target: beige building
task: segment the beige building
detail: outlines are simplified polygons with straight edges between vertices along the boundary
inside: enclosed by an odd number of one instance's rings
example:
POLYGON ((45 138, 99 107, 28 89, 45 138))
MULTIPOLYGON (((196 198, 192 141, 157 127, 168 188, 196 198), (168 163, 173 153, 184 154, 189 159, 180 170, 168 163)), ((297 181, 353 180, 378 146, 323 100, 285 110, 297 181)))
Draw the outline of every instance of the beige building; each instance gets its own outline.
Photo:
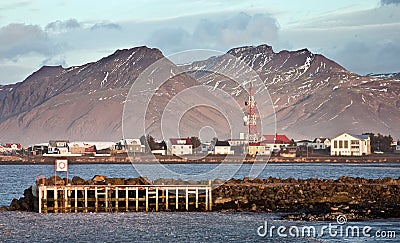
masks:
POLYGON ((336 137, 331 140, 331 156, 359 156, 372 154, 371 153, 370 137, 367 135, 357 135, 348 133, 344 133, 336 137))

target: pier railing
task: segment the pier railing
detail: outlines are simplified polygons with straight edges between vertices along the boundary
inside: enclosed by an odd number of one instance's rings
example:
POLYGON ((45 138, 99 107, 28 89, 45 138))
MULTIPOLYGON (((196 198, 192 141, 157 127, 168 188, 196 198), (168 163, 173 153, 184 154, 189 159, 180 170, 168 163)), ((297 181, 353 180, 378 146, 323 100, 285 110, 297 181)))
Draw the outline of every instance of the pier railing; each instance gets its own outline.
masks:
POLYGON ((40 185, 37 187, 38 203, 38 213, 59 212, 65 213, 70 212, 120 212, 143 211, 212 211, 212 187, 210 182, 209 185, 60 185, 52 186, 40 185))

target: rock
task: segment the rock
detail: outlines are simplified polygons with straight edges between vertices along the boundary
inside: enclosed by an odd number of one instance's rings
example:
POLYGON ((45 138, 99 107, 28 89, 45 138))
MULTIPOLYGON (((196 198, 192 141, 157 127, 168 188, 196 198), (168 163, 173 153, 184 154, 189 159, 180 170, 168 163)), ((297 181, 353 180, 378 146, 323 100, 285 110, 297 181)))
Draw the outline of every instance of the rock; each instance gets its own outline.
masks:
POLYGON ((88 184, 85 182, 87 181, 77 176, 74 176, 72 179, 72 185, 84 185, 88 184))
POLYGON ((0 211, 8 211, 9 210, 8 207, 4 206, 1 206, 0 209, 0 211))
POLYGON ((9 210, 12 211, 17 211, 21 209, 19 204, 18 199, 14 198, 11 203, 9 207, 9 210))
POLYGON ((224 184, 224 181, 220 179, 215 179, 213 182, 213 184, 220 185, 224 184))
POLYGON ((105 184, 110 185, 124 185, 125 181, 125 179, 123 178, 106 178, 105 180, 105 184))
POLYGON ((64 185, 64 181, 61 177, 57 176, 53 176, 45 180, 46 183, 44 184, 48 186, 51 185, 49 186, 60 185, 64 185))
POLYGON ((127 178, 129 179, 125 179, 124 184, 127 185, 138 185, 140 184, 137 178, 127 178))
POLYGON ((97 184, 98 183, 105 183, 105 182, 107 178, 107 176, 97 175, 95 175, 91 180, 97 184))

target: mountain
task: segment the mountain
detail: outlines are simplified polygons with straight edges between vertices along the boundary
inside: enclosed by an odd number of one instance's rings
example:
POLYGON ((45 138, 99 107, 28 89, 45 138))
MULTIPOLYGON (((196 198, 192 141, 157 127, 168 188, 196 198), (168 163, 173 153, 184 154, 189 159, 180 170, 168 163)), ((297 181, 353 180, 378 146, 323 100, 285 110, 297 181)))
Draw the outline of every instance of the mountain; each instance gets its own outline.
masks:
MULTIPOLYGON (((207 125, 216 128, 216 134, 229 134, 229 125, 221 112, 206 106, 194 106, 212 101, 218 104, 220 110, 230 110, 232 103, 227 97, 209 97, 194 90, 187 93, 183 98, 176 95, 189 88, 200 86, 212 91, 221 88, 239 104, 244 113, 244 101, 246 97, 242 87, 232 80, 238 79, 248 83, 248 75, 259 76, 262 82, 266 86, 271 98, 261 86, 255 87, 257 103, 269 105, 267 122, 272 124, 273 115, 271 111, 275 110, 277 126, 277 131, 299 138, 303 137, 332 136, 343 131, 358 132, 380 132, 400 138, 400 128, 394 125, 400 118, 400 82, 393 78, 383 80, 375 77, 366 77, 351 73, 333 61, 307 50, 274 52, 269 45, 237 47, 222 55, 185 65, 176 65, 164 58, 160 50, 143 46, 130 49, 119 50, 114 53, 95 62, 69 68, 44 66, 20 83, 0 86, 0 142, 20 142, 27 145, 52 139, 87 140, 108 140, 115 141, 123 137, 122 131, 123 113, 126 124, 133 123, 124 134, 128 134, 143 119, 135 113, 147 102, 139 98, 154 92, 145 115, 145 130, 159 138, 161 134, 160 122, 163 114, 172 114, 181 108, 171 107, 171 103, 191 107, 181 117, 182 127, 177 128, 182 136, 197 135, 199 130, 207 125), (188 72, 176 75, 156 90, 151 90, 155 72, 159 72, 153 64, 162 60, 164 71, 173 74, 184 70, 188 72), (147 83, 141 94, 132 97, 128 96, 130 88, 144 72, 147 83), (124 104, 130 104, 132 99, 136 102, 126 116, 123 110, 124 104), (243 64, 249 65, 243 70, 243 64)), ((172 127, 180 118, 170 115, 167 125, 172 127)), ((241 120, 243 114, 232 114, 232 120, 241 120)), ((173 130, 166 134, 175 134, 173 130)))
POLYGON ((236 84, 232 84, 231 80, 214 73, 230 73, 235 77, 239 77, 243 72, 240 61, 232 62, 232 56, 244 62, 260 76, 268 90, 275 110, 277 126, 277 131, 299 138, 311 138, 319 136, 334 136, 343 131, 358 133, 370 131, 391 134, 395 137, 400 137, 400 128, 394 124, 400 119, 400 82, 396 79, 387 79, 383 80, 373 77, 365 77, 350 72, 333 61, 321 55, 312 53, 306 49, 295 51, 282 51, 276 54, 269 45, 249 46, 231 49, 227 54, 191 64, 185 68, 192 71, 191 75, 204 84, 221 87, 228 92, 235 93, 236 84), (204 67, 213 71, 212 73, 201 71, 204 67))

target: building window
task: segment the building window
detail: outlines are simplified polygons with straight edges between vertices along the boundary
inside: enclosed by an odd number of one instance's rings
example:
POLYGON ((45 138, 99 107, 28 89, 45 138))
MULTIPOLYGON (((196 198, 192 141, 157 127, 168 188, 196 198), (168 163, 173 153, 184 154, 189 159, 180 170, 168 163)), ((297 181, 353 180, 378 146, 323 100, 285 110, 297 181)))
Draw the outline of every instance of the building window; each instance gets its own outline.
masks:
POLYGON ((344 148, 349 148, 347 139, 345 142, 344 140, 344 148))
POLYGON ((341 139, 339 142, 339 148, 343 148, 343 141, 341 139))
POLYGON ((336 139, 334 142, 334 148, 338 148, 336 139))

